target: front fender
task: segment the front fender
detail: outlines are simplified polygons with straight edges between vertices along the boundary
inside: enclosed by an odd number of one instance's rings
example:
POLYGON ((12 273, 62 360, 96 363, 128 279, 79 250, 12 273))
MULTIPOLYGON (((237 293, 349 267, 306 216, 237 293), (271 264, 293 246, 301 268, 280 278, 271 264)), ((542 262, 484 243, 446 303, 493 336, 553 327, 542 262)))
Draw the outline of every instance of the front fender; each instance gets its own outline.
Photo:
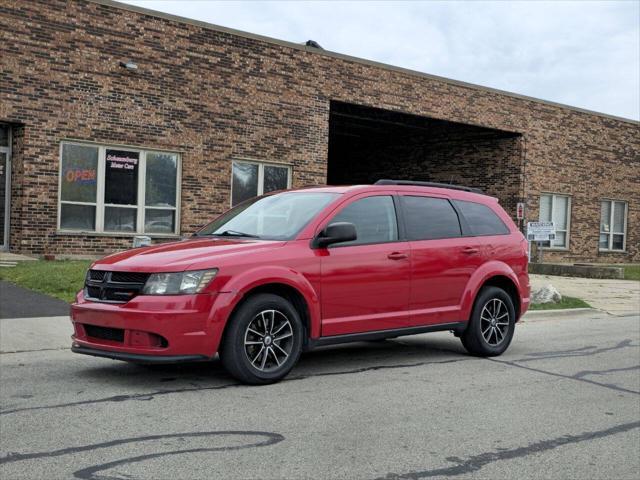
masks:
POLYGON ((498 276, 506 277, 512 281, 516 287, 519 295, 521 295, 522 290, 517 276, 508 264, 498 261, 489 261, 484 264, 475 271, 471 277, 462 296, 461 307, 461 314, 464 319, 469 319, 472 311, 475 299, 479 291, 487 280, 493 277, 498 276))
POLYGON ((213 316, 213 323, 221 322, 226 323, 234 309, 247 293, 260 286, 270 284, 282 284, 293 288, 301 294, 307 304, 309 315, 310 337, 315 338, 320 337, 320 301, 317 293, 307 278, 299 272, 287 267, 271 266, 261 266, 243 272, 229 280, 220 291, 221 297, 225 299, 223 304, 217 304, 213 316))

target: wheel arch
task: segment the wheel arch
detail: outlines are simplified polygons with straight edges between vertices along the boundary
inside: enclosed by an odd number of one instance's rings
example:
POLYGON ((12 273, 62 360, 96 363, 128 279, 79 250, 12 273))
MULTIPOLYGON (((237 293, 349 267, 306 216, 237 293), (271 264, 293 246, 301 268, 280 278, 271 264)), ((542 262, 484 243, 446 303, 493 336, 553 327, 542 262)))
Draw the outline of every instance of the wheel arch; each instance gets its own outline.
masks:
POLYGON ((315 290, 308 280, 301 274, 290 269, 276 267, 264 269, 256 269, 234 279, 233 285, 225 285, 225 295, 231 296, 223 311, 213 312, 218 320, 225 323, 219 338, 221 344, 227 331, 231 318, 243 302, 252 295, 259 293, 269 293, 281 296, 291 302, 299 314, 306 331, 304 341, 305 347, 310 338, 320 337, 320 305, 318 296, 315 290))
POLYGON ((519 282, 517 276, 509 266, 502 262, 493 261, 485 264, 477 270, 470 280, 463 296, 462 309, 463 318, 469 319, 477 298, 481 290, 486 286, 494 286, 502 289, 509 295, 513 302, 516 313, 516 322, 520 319, 522 306, 519 282))
MULTIPOLYGON (((297 289, 289 284, 277 282, 271 282, 258 285, 244 292, 235 305, 229 315, 229 320, 245 301, 252 296, 263 293, 273 294, 286 299, 292 304, 300 316, 302 323, 305 328, 305 333, 304 344, 307 345, 312 327, 309 306, 303 294, 297 289)), ((225 333, 229 322, 228 320, 225 329, 225 333)))
POLYGON ((509 277, 502 275, 496 275, 487 279, 481 286, 476 295, 476 298, 483 287, 492 286, 497 287, 505 291, 511 299, 513 303, 516 314, 516 322, 520 319, 521 303, 517 287, 513 281, 509 277))

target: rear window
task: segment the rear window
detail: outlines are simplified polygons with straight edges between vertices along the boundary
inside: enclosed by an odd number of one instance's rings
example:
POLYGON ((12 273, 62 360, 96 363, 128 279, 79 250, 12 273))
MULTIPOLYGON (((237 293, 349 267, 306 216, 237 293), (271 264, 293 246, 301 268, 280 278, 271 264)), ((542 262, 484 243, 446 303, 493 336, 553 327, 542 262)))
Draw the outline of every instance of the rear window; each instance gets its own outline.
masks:
POLYGON ((509 229, 505 224, 496 214, 492 209, 482 204, 468 201, 454 200, 454 202, 461 212, 473 235, 479 236, 484 235, 494 235, 509 234, 509 229))
POLYGON ((448 200, 439 198, 416 196, 401 196, 401 204, 405 219, 406 232, 408 240, 425 240, 458 237, 462 236, 458 217, 454 209, 448 200))

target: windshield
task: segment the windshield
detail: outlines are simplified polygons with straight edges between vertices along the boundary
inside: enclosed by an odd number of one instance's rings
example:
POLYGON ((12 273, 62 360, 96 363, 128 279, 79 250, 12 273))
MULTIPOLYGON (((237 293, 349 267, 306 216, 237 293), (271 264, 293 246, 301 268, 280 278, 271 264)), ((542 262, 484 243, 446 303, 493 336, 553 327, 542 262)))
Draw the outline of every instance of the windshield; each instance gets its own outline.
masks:
POLYGON ((210 235, 257 238, 271 240, 292 240, 315 215, 339 195, 335 193, 317 192, 285 192, 268 196, 255 198, 242 203, 224 214, 197 232, 197 236, 210 235))

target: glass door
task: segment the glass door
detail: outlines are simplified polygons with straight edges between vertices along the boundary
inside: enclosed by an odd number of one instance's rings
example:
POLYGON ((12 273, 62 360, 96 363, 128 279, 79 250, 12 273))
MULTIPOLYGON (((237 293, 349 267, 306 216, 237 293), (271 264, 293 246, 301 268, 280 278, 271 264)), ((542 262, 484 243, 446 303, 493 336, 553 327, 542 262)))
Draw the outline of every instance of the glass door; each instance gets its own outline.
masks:
POLYGON ((9 239, 9 222, 10 182, 10 132, 8 127, 0 125, 0 250, 4 250, 8 249, 9 239))

